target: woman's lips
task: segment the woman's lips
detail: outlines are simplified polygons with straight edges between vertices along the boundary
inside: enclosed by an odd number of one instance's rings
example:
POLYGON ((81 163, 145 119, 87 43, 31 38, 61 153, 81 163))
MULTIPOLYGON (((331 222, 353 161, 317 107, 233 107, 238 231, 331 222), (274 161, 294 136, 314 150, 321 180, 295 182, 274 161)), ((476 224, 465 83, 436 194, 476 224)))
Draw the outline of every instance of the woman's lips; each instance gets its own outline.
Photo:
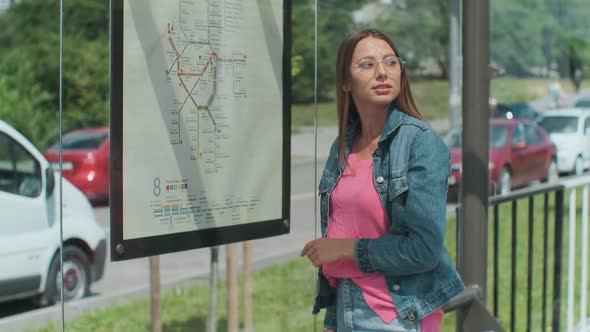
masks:
POLYGON ((388 94, 391 90, 392 89, 391 85, 385 84, 381 84, 373 87, 373 90, 379 95, 381 95, 388 94))

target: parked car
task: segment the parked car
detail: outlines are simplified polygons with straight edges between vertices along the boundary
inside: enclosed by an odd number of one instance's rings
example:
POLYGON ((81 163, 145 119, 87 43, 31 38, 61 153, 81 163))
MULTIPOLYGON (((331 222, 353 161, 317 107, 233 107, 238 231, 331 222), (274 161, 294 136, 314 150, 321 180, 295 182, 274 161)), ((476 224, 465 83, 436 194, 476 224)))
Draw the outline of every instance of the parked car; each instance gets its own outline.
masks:
MULTIPOLYGON (((489 159, 490 189, 492 193, 506 194, 514 188, 523 186, 536 181, 552 181, 558 178, 556 159, 556 147, 545 131, 534 122, 526 120, 490 119, 490 149, 489 159)), ((448 133, 445 140, 451 152, 451 173, 449 177, 449 200, 456 200, 462 180, 462 156, 461 129, 457 128, 448 133)))
POLYGON ((559 172, 564 173, 569 173, 577 175, 581 174, 590 167, 590 110, 571 108, 573 109, 561 109, 546 111, 540 119, 539 124, 548 134, 557 147, 557 163, 559 172))
MULTIPOLYGON (((3 223, 0 232, 0 301, 24 298, 33 298, 40 304, 51 304, 60 300, 60 235, 60 226, 59 213, 61 204, 56 188, 59 188, 59 176, 35 146, 16 130, 4 122, 0 120, 0 219, 3 223)), ((96 222, 94 212, 87 198, 67 180, 63 179, 62 191, 63 203, 63 220, 64 294, 66 300, 77 299, 89 294, 92 282, 99 280, 103 276, 106 254, 106 241, 105 232, 96 222)))
POLYGON ((512 103, 498 103, 493 110, 491 114, 492 118, 519 119, 526 119, 536 121, 540 114, 537 110, 528 103, 524 102, 516 102, 512 103))
MULTIPOLYGON (((108 127, 100 127, 96 128, 80 129, 68 133, 62 137, 62 163, 63 175, 89 198, 93 202, 101 202, 108 201, 109 193, 109 151, 110 143, 108 127)), ((43 155, 57 168, 59 168, 59 144, 57 142, 46 151, 43 155)))

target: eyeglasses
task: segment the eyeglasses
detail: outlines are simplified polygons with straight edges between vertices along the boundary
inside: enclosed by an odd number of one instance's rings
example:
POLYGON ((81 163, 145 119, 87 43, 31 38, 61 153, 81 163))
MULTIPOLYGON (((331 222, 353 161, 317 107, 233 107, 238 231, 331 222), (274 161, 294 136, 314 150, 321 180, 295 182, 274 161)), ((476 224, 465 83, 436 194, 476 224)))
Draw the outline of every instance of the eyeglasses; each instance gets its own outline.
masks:
POLYGON ((377 66, 378 63, 382 63, 386 71, 391 74, 399 74, 403 69, 405 62, 404 60, 398 57, 392 56, 388 56, 382 60, 370 59, 361 59, 358 63, 354 65, 360 72, 368 72, 374 70, 377 66))

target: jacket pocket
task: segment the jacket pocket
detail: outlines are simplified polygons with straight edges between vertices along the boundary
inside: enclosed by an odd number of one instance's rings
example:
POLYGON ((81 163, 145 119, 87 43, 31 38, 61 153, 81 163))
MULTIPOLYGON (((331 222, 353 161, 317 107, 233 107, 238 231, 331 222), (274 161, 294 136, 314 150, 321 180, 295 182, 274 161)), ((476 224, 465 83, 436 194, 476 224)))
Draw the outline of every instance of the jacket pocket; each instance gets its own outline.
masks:
POLYGON ((405 173, 404 174, 398 175, 391 178, 389 183, 388 196, 388 200, 391 201, 395 198, 409 189, 408 184, 407 177, 405 173))

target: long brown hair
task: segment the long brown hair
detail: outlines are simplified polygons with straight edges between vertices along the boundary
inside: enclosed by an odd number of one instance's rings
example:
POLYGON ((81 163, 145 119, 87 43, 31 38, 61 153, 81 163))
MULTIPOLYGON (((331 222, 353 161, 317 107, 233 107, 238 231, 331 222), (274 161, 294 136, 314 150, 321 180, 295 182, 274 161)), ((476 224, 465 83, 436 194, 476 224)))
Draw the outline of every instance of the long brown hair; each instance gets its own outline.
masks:
MULTIPOLYGON (((387 36, 375 29, 366 29, 349 34, 340 44, 337 57, 336 72, 336 90, 337 102, 338 128, 340 148, 340 161, 343 162, 347 161, 345 154, 346 136, 347 127, 352 116, 356 116, 358 111, 350 93, 342 88, 350 81, 351 73, 351 65, 353 53, 358 43, 365 38, 370 37, 381 39, 388 43, 397 56, 401 56, 396 46, 387 36)), ((401 71, 400 89, 399 94, 394 102, 400 111, 419 119, 424 120, 424 118, 418 109, 412 95, 406 69, 401 71)))

